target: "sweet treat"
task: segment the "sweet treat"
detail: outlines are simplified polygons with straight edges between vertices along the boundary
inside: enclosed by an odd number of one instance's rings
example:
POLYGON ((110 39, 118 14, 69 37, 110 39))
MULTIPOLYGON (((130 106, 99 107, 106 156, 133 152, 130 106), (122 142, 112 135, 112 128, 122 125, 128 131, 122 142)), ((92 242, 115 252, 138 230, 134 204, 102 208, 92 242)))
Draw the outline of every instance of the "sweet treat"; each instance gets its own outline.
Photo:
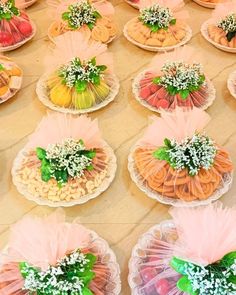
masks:
MULTIPOLYGON (((118 32, 115 24, 112 18, 114 14, 114 9, 111 3, 105 0, 96 1, 82 0, 75 1, 71 0, 67 0, 65 1, 60 1, 60 4, 53 9, 56 9, 55 17, 55 20, 49 28, 48 32, 50 40, 51 38, 54 42, 54 38, 65 33, 69 31, 73 31, 74 32, 78 31, 86 35, 90 35, 93 40, 107 44, 113 40, 116 36, 118 32)), ((48 0, 49 5, 54 6, 54 0, 48 0)))
POLYGON ((0 56, 0 104, 6 101, 13 96, 20 90, 22 82, 22 78, 23 74, 22 70, 10 59, 4 56, 0 56))
POLYGON ((105 106, 114 99, 118 92, 119 84, 117 79, 113 72, 113 60, 111 54, 107 52, 107 45, 94 41, 78 32, 75 33, 69 32, 56 38, 56 46, 51 55, 46 58, 46 74, 42 76, 37 85, 37 93, 41 101, 46 105, 53 109, 64 112, 65 111, 73 113, 88 112, 93 111, 105 106))
POLYGON ((28 143, 25 147, 18 155, 13 166, 13 181, 18 189, 23 195, 32 200, 41 204, 56 206, 56 205, 67 206, 83 203, 92 198, 96 197, 108 188, 114 177, 116 168, 116 160, 113 152, 106 142, 103 141, 96 121, 91 120, 85 116, 76 117, 55 113, 43 118, 38 128, 30 138, 28 143))
POLYGON ((172 110, 178 107, 195 107, 205 109, 212 103, 215 98, 215 90, 213 84, 206 78, 201 64, 193 61, 198 59, 196 52, 189 46, 178 48, 172 53, 168 53, 161 55, 158 54, 152 61, 148 67, 148 69, 139 74, 133 83, 133 91, 136 98, 139 102, 157 112, 163 109, 168 110, 172 110))
POLYGON ((155 226, 142 236, 133 250, 129 265, 129 282, 131 289, 131 295, 168 295, 172 294, 185 295, 204 295, 208 294, 227 295, 233 295, 236 289, 235 276, 236 238, 234 227, 236 216, 236 212, 235 208, 224 208, 220 201, 206 206, 201 206, 197 208, 172 208, 170 211, 173 220, 164 222, 155 226))
POLYGON ((227 152, 202 131, 209 120, 209 116, 205 112, 195 108, 191 110, 177 109, 171 113, 161 113, 162 118, 154 118, 153 122, 149 127, 141 140, 137 143, 130 156, 129 164, 129 168, 132 178, 141 189, 149 196, 162 202, 177 205, 183 204, 198 205, 208 200, 209 202, 218 198, 229 189, 232 178, 233 165, 227 152))
POLYGON ((65 294, 70 295, 74 294, 93 295, 118 295, 120 292, 120 286, 119 267, 116 261, 116 257, 105 241, 92 231, 79 224, 76 220, 72 223, 66 222, 65 215, 62 210, 58 210, 48 216, 42 218, 27 216, 11 227, 10 239, 6 249, 1 253, 0 276, 0 292, 2 295, 31 294, 41 294, 48 295, 65 294))
POLYGON ((184 19, 186 18, 186 13, 182 12, 176 12, 183 3, 181 0, 175 1, 162 1, 160 0, 146 1, 142 0, 140 4, 140 12, 139 17, 134 18, 126 24, 124 32, 126 37, 132 42, 138 46, 141 45, 141 47, 148 46, 147 49, 162 48, 162 49, 173 48, 173 46, 177 46, 179 44, 183 44, 184 40, 189 41, 185 38, 187 38, 189 34, 189 28, 184 19))
POLYGON ((26 13, 22 10, 15 6, 14 0, 0 1, 0 50, 5 51, 13 49, 20 46, 33 37, 35 30, 33 26, 31 21, 26 13))
POLYGON ((231 95, 236 98, 236 71, 235 71, 231 73, 228 79, 227 84, 229 90, 231 95))
POLYGON ((211 42, 215 45, 222 46, 226 48, 236 50, 236 0, 230 2, 224 3, 217 5, 211 19, 204 23, 202 28, 203 36, 210 39, 211 42))

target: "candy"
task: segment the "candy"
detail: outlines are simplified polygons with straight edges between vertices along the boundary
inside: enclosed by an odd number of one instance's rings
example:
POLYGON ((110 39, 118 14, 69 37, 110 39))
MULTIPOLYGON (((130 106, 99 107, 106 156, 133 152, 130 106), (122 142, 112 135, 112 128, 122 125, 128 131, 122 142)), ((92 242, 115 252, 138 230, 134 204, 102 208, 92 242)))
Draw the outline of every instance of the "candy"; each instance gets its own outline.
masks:
POLYGON ((159 101, 157 107, 165 109, 169 107, 169 103, 166 99, 162 99, 160 100, 159 101))
POLYGON ((20 23, 18 26, 19 31, 26 37, 29 37, 32 33, 32 27, 30 23, 25 21, 21 22, 20 23))
POLYGON ((141 98, 146 99, 150 96, 151 92, 149 87, 144 87, 146 88, 142 88, 140 91, 140 96, 141 98))
POLYGON ((8 46, 12 45, 14 41, 13 37, 10 33, 6 32, 0 32, 0 43, 4 46, 8 46))
POLYGON ((147 267, 143 269, 140 272, 142 278, 144 282, 147 282, 154 278, 157 274, 156 270, 154 269, 156 268, 151 267, 147 267))
POLYGON ((161 279, 157 281, 155 285, 156 291, 157 291, 159 295, 168 295, 169 289, 170 291, 170 286, 168 280, 165 279, 161 279))

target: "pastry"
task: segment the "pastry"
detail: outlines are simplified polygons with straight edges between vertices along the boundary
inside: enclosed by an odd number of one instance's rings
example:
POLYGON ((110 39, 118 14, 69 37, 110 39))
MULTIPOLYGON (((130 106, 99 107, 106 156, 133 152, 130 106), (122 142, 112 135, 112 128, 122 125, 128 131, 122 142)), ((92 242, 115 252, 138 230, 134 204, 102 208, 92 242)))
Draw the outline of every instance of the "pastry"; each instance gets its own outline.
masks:
POLYGON ((110 14, 107 15, 107 12, 114 10, 111 4, 105 1, 93 1, 81 0, 74 3, 73 1, 67 0, 67 2, 61 2, 61 6, 57 7, 58 13, 60 13, 60 18, 59 18, 53 22, 49 29, 49 37, 53 39, 58 36, 63 34, 69 31, 77 31, 81 32, 87 36, 90 36, 93 40, 98 41, 104 43, 108 43, 112 41, 117 34, 117 28, 110 14))

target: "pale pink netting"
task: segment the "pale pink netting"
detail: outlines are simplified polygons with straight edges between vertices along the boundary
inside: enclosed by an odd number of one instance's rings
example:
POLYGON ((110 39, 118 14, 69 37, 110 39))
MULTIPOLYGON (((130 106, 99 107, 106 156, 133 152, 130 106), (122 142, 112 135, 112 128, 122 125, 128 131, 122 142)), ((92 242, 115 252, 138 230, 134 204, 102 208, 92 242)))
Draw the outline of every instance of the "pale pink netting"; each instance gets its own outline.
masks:
POLYGON ((138 95, 139 100, 143 101, 148 105, 157 110, 165 109, 166 110, 172 110, 178 107, 195 107, 204 109, 211 104, 215 97, 215 91, 213 86, 210 80, 206 79, 205 83, 196 91, 190 92, 189 96, 183 100, 179 94, 173 95, 169 94, 164 86, 155 84, 153 81, 154 78, 162 76, 161 68, 163 67, 166 62, 183 62, 189 64, 197 63, 204 64, 204 59, 201 54, 200 54, 190 46, 185 46, 176 49, 172 52, 166 53, 161 55, 159 54, 154 57, 149 65, 146 70, 141 73, 134 86, 136 95, 138 95))
POLYGON ((219 260, 225 255, 232 251, 235 251, 236 243, 236 234, 234 228, 236 220, 236 208, 224 208, 220 201, 209 205, 193 208, 171 208, 170 213, 173 218, 172 222, 167 221, 155 226, 146 233, 143 236, 135 247, 130 262, 130 272, 129 279, 132 290, 132 295, 180 295, 187 294, 182 292, 176 287, 176 283, 180 276, 170 267, 170 260, 175 256, 188 261, 201 265, 207 265, 215 262, 219 260))
POLYGON ((229 0, 224 3, 221 3, 217 4, 216 8, 213 10, 212 14, 212 18, 217 22, 221 19, 225 17, 229 14, 234 13, 236 13, 236 0, 229 0))
POLYGON ((49 265, 55 265, 57 261, 78 248, 85 252, 90 252, 97 256, 97 261, 93 269, 96 275, 90 286, 91 290, 95 295, 112 294, 116 284, 113 280, 112 268, 117 268, 117 265, 113 266, 111 261, 108 264, 104 258, 108 255, 108 247, 105 242, 93 234, 75 220, 73 223, 67 223, 63 212, 59 209, 48 217, 40 218, 26 216, 12 227, 10 238, 7 249, 2 254, 0 269, 0 294, 5 295, 28 294, 28 292, 22 290, 24 282, 23 278, 20 273, 18 263, 21 262, 26 262, 33 266, 46 270, 49 265), (108 285, 111 293, 109 292, 108 285))

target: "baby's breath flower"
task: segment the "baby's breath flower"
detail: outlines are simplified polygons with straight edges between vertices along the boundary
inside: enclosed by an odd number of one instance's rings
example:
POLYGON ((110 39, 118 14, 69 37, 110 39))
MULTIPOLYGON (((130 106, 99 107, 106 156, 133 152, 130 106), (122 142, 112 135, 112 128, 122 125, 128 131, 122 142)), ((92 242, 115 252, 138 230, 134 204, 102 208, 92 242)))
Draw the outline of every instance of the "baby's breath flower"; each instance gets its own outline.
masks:
POLYGON ((152 31, 155 32, 161 29, 168 29, 169 25, 174 24, 176 23, 176 19, 174 18, 173 14, 169 8, 167 7, 163 7, 158 4, 154 4, 153 6, 146 8, 142 9, 140 15, 140 20, 146 25, 151 28, 152 31))
POLYGON ((15 1, 13 0, 9 0, 5 2, 1 1, 0 2, 0 20, 4 19, 9 20, 15 15, 17 15, 17 17, 20 13, 19 11, 15 6, 15 1))
POLYGON ((163 66, 161 70, 163 74, 160 77, 154 78, 153 82, 157 84, 161 85, 166 88, 168 92, 172 95, 180 94, 183 99, 186 99, 191 92, 196 91, 205 83, 205 77, 203 73, 201 63, 196 63, 190 64, 181 61, 177 62, 166 62, 163 66))
POLYGON ((73 29, 77 29, 83 26, 84 25, 86 25, 92 30, 96 23, 97 19, 101 17, 101 16, 89 2, 89 1, 84 0, 86 1, 77 2, 73 4, 68 7, 68 11, 62 14, 62 18, 67 21, 69 26, 73 29))
POLYGON ((222 18, 218 24, 218 27, 225 31, 227 34, 226 36, 229 42, 236 36, 236 13, 231 13, 223 19, 222 18))

